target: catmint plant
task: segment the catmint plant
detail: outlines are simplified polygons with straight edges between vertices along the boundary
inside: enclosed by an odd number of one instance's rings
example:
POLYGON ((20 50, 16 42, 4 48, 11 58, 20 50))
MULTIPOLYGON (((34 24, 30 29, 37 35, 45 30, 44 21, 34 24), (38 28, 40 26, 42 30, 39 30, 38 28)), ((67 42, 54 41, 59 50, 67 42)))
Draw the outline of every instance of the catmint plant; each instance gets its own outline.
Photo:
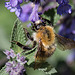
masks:
POLYGON ((11 75, 23 75, 23 74, 25 70, 24 66, 27 62, 25 59, 25 57, 20 55, 20 52, 19 54, 15 54, 15 52, 11 49, 10 51, 6 50, 4 53, 6 54, 8 59, 12 59, 6 63, 6 72, 10 73, 8 74, 11 75), (12 60, 12 61, 11 62, 11 60, 12 60))

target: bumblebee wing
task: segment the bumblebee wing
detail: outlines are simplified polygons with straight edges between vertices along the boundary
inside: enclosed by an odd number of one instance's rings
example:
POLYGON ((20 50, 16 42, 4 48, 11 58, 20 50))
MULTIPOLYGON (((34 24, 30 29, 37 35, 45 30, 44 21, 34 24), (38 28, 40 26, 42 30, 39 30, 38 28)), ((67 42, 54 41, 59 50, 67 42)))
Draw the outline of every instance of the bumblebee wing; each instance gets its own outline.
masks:
POLYGON ((75 41, 74 41, 71 39, 66 38, 57 34, 54 35, 56 35, 56 39, 57 47, 58 48, 61 50, 63 50, 63 51, 68 49, 69 50, 74 49, 75 47, 75 41))

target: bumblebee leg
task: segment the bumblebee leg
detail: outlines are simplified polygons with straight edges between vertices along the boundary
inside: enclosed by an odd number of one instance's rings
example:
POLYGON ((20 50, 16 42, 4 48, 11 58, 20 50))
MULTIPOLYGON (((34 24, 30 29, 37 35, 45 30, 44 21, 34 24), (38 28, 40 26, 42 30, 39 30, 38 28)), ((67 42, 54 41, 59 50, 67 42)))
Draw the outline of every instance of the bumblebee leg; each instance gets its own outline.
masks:
POLYGON ((33 41, 33 49, 36 45, 36 41, 33 41))
POLYGON ((38 30, 36 23, 35 22, 31 24, 34 26, 32 26, 32 30, 36 32, 36 30, 38 30))
POLYGON ((36 28, 35 26, 37 25, 34 23, 31 24, 34 25, 30 28, 34 31, 36 31, 35 27, 36 28))
POLYGON ((15 45, 17 45, 24 50, 23 52, 28 51, 26 50, 31 50, 32 49, 36 46, 36 42, 34 40, 33 42, 33 46, 31 47, 26 46, 16 41, 10 41, 17 44, 15 45))
POLYGON ((33 37, 31 37, 28 31, 26 31, 28 30, 24 28, 24 30, 28 38, 32 41, 33 41, 33 47, 32 47, 33 49, 36 45, 36 41, 34 41, 33 37))
MULTIPOLYGON (((15 45, 17 45, 21 48, 26 51, 26 50, 30 50, 34 48, 36 45, 36 41, 34 41, 32 37, 30 35, 28 31, 24 28, 24 32, 25 31, 28 38, 32 41, 33 41, 33 46, 31 47, 25 46, 22 44, 16 41, 10 41, 17 44, 15 45)), ((23 52, 24 52, 24 51, 23 50, 23 52)))
POLYGON ((16 41, 10 41, 17 44, 15 45, 17 45, 21 48, 26 51, 27 50, 31 50, 33 48, 26 46, 25 46, 22 44, 16 41))
POLYGON ((24 30, 28 38, 32 41, 33 41, 33 37, 31 37, 29 31, 28 33, 27 29, 24 28, 24 30))

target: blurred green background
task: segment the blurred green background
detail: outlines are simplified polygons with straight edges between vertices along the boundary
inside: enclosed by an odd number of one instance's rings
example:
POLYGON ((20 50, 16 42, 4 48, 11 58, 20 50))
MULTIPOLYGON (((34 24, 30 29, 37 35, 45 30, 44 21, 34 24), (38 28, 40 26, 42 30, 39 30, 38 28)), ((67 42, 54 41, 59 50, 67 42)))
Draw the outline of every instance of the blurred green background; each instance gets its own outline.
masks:
POLYGON ((4 0, 0 0, 0 48, 3 49, 9 49, 10 45, 9 40, 10 38, 13 25, 16 18, 16 17, 15 13, 10 13, 9 9, 8 11, 6 7, 5 9, 5 1, 4 0))
MULTIPOLYGON (((9 9, 8 11, 6 7, 5 9, 5 3, 4 5, 5 1, 6 0, 0 0, 0 70, 6 61, 7 61, 4 54, 3 55, 3 51, 8 49, 9 51, 10 47, 10 40, 12 29, 14 22, 15 21, 17 17, 16 17, 15 13, 11 13, 9 9)), ((56 49, 55 53, 51 56, 53 57, 50 57, 47 61, 55 67, 56 67, 56 68, 58 72, 58 73, 52 75, 75 75, 75 67, 74 63, 70 65, 69 66, 66 62, 66 60, 68 56, 72 51, 61 51, 57 49, 56 49)), ((34 74, 39 75, 46 75, 44 73, 36 70, 35 72, 33 69, 29 69, 27 68, 28 75, 36 75, 34 74)))
POLYGON ((15 20, 16 20, 16 16, 15 13, 10 13, 9 9, 8 11, 6 7, 5 9, 5 0, 0 0, 0 69, 2 67, 7 60, 6 59, 4 54, 3 53, 4 50, 9 50, 10 48, 10 40, 12 28, 15 20))

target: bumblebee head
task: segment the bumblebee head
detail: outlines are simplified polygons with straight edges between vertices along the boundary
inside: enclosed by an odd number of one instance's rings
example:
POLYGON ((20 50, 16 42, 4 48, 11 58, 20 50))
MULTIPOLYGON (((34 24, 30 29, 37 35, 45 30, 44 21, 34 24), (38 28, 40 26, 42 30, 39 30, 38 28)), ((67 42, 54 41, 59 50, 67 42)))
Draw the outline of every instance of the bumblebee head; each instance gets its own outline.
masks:
POLYGON ((37 30, 42 26, 46 26, 46 23, 45 22, 41 20, 38 20, 34 22, 33 25, 36 30, 37 30))

